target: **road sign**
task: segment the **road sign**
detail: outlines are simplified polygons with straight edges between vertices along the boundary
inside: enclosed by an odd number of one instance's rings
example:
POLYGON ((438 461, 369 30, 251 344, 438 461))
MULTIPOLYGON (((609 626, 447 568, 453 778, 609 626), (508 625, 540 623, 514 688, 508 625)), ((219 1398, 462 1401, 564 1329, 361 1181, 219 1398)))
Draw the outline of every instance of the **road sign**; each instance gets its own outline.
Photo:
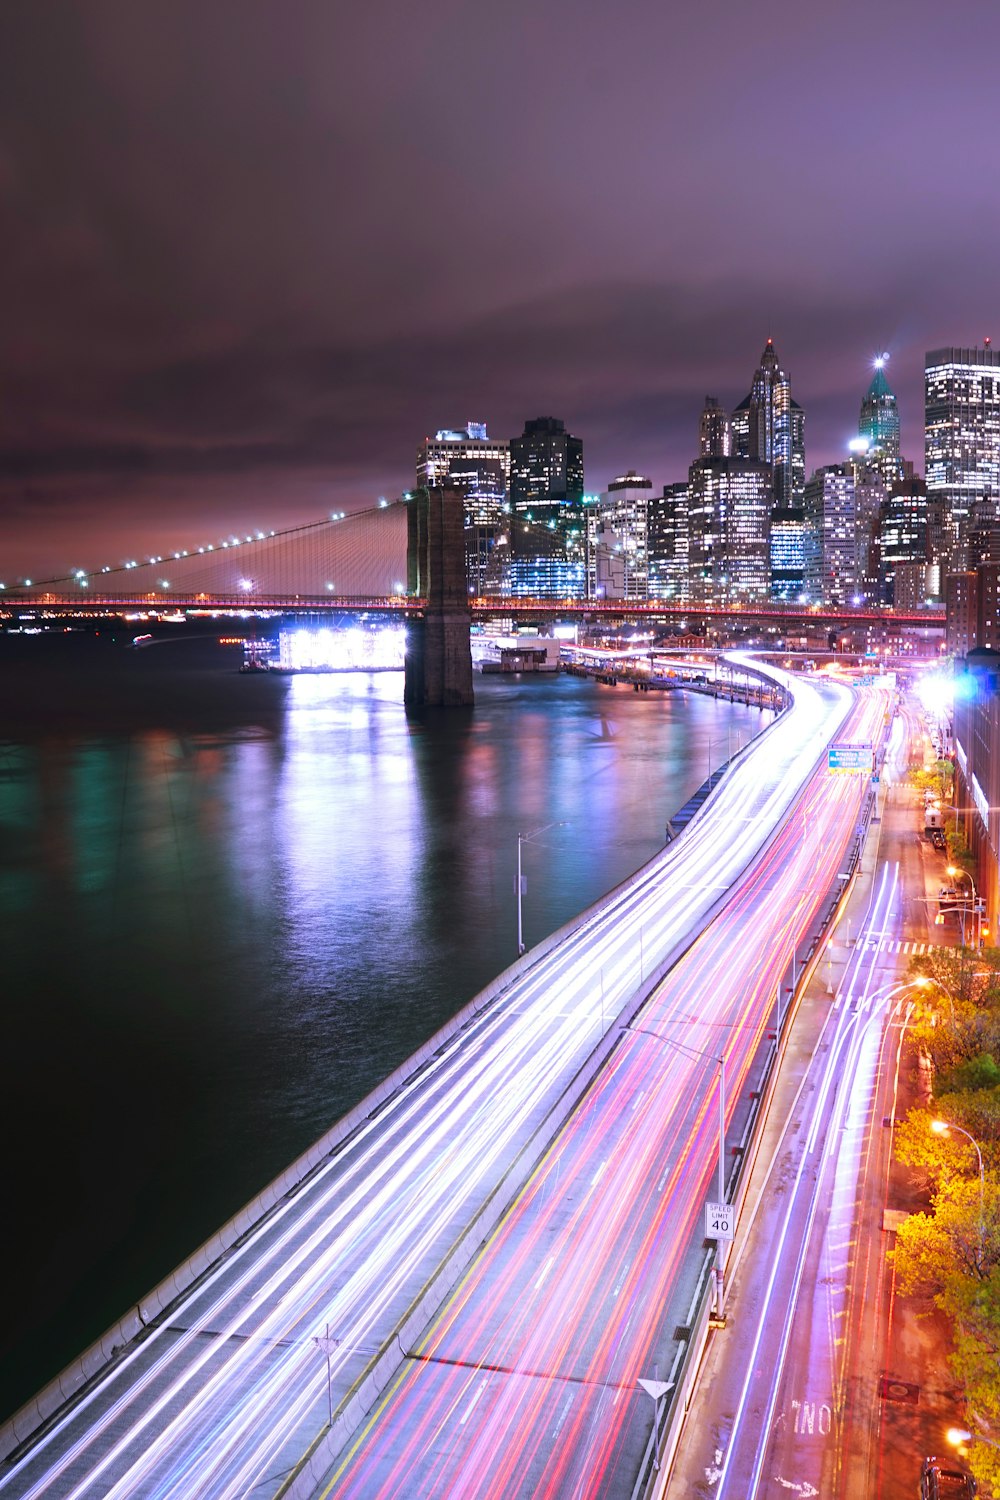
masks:
POLYGON ((860 773, 871 774, 873 769, 873 753, 871 744, 831 744, 828 748, 828 769, 833 772, 860 773))
POLYGON ((706 1206, 706 1237, 722 1241, 733 1241, 735 1232, 733 1205, 710 1202, 706 1206))

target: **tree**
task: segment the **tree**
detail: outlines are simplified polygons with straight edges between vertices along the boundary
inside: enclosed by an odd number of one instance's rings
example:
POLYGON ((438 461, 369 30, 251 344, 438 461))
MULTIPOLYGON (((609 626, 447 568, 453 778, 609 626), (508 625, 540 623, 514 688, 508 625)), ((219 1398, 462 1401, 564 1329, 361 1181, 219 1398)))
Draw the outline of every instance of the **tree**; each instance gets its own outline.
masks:
POLYGON ((997 1089, 1000 1084, 1000 1070, 992 1053, 978 1053, 956 1064, 950 1071, 939 1078, 937 1086, 937 1091, 939 1095, 997 1089))

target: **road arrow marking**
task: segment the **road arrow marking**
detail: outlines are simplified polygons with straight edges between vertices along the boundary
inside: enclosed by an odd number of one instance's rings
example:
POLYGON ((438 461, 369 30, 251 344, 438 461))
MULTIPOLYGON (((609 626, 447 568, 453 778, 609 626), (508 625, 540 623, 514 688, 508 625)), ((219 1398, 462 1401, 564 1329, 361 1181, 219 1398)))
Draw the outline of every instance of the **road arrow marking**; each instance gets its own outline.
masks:
POLYGON ((723 1460, 723 1450, 716 1448, 714 1455, 714 1466, 710 1468, 706 1468, 704 1472, 707 1481, 710 1486, 714 1486, 722 1475, 723 1470, 719 1467, 723 1460))

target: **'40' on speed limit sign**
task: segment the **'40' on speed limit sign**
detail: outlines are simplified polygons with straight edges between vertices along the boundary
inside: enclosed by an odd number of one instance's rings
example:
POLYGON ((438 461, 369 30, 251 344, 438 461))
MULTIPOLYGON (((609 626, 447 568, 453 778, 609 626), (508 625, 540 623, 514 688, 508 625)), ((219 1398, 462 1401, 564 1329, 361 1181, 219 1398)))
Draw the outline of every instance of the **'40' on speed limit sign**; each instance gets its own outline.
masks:
POLYGON ((734 1221, 733 1206, 728 1204, 709 1202, 706 1206, 706 1237, 722 1241, 732 1241, 734 1237, 734 1221))

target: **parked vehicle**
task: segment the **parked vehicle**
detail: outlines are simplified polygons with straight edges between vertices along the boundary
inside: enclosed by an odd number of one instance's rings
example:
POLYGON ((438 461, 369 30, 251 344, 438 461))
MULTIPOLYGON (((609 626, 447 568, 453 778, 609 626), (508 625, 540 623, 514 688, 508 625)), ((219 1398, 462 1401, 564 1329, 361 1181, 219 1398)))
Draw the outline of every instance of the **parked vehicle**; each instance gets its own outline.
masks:
POLYGON ((929 1456, 924 1459, 921 1470, 920 1491, 920 1500, 969 1500, 977 1495, 977 1485, 975 1479, 963 1471, 953 1468, 942 1467, 935 1456, 929 1456))

